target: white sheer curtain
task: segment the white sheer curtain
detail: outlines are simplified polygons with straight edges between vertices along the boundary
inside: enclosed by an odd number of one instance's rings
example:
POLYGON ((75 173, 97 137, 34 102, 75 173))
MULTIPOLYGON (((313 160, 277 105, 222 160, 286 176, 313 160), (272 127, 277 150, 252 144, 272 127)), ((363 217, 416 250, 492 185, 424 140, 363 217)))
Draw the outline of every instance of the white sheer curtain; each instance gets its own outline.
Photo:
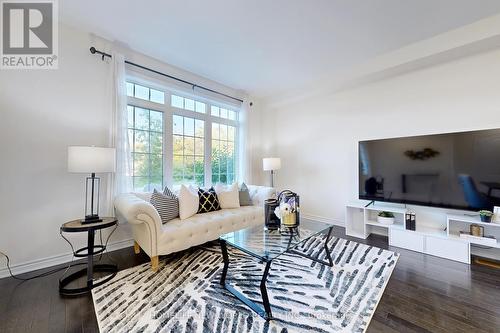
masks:
POLYGON ((114 216, 113 200, 117 194, 131 192, 133 188, 132 183, 132 172, 131 153, 128 136, 128 120, 125 64, 125 60, 123 55, 118 53, 113 53, 110 73, 112 85, 111 94, 111 124, 109 134, 109 145, 116 148, 116 172, 110 176, 107 188, 108 209, 111 216, 114 216))
POLYGON ((245 182, 250 185, 252 181, 251 176, 251 164, 252 158, 250 146, 249 127, 249 118, 250 107, 248 99, 245 98, 240 110, 239 119, 239 145, 238 149, 239 155, 239 180, 245 182))

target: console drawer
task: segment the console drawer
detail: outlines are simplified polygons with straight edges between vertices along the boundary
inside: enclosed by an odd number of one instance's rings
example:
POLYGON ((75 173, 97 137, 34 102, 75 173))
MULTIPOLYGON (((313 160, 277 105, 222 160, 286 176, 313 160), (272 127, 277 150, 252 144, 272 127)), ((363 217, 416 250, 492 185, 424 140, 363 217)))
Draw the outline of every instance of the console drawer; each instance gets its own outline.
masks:
POLYGON ((428 254, 448 259, 462 262, 466 263, 470 263, 469 245, 467 242, 442 238, 427 236, 425 246, 425 253, 428 254))
POLYGON ((424 236, 413 231, 400 230, 394 229, 390 229, 390 233, 389 240, 390 245, 407 249, 420 252, 424 252, 424 236))

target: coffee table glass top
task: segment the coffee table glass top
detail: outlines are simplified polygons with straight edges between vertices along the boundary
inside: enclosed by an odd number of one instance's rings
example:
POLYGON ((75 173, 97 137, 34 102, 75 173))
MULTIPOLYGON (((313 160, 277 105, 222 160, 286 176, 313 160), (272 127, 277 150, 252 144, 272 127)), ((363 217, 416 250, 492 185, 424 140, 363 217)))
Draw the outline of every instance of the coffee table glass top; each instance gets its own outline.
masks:
POLYGON ((264 224, 228 233, 221 236, 220 239, 224 240, 229 244, 253 256, 271 260, 279 256, 285 252, 293 248, 312 237, 319 234, 324 231, 329 229, 333 225, 325 223, 306 219, 300 219, 300 225, 292 235, 282 235, 279 230, 266 230, 264 224))

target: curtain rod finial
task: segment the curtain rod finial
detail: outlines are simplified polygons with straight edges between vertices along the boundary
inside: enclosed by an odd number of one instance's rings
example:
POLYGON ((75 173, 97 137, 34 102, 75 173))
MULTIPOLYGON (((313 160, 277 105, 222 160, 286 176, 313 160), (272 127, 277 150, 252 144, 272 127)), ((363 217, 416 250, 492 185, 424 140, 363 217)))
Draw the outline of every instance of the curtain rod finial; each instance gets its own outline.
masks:
POLYGON ((90 52, 93 54, 97 53, 96 52, 96 51, 95 47, 91 46, 93 47, 90 47, 90 52))

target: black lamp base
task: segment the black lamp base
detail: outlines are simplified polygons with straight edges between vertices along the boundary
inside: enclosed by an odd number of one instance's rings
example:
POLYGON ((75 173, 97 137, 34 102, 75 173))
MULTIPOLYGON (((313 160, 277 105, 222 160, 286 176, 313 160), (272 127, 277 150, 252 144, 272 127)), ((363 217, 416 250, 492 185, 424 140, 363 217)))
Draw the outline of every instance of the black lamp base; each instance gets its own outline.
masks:
POLYGON ((104 220, 97 215, 87 215, 84 220, 83 218, 81 221, 82 224, 88 224, 101 222, 104 220))
POLYGON ((86 178, 86 191, 85 214, 85 218, 80 222, 83 224, 90 224, 104 221, 99 217, 99 198, 100 178, 96 177, 95 173, 92 173, 91 176, 86 178))

